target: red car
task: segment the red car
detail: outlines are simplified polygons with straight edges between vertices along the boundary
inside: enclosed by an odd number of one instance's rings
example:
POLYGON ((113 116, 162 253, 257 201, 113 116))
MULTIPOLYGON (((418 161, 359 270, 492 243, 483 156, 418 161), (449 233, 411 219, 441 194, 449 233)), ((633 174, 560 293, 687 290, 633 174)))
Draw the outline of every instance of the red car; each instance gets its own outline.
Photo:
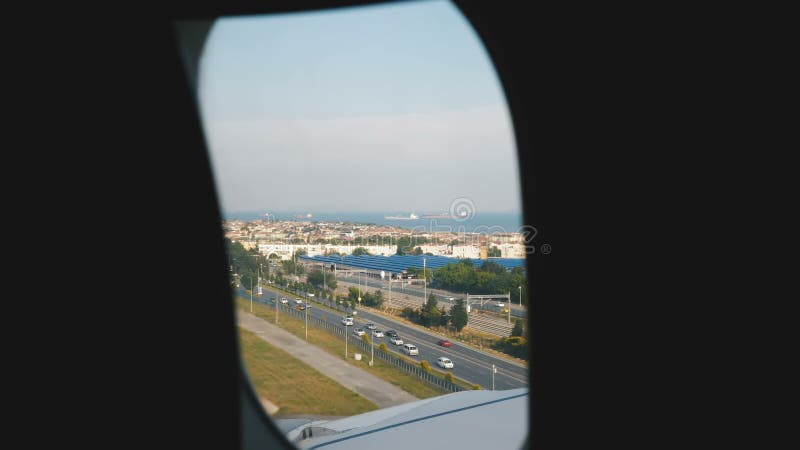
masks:
POLYGON ((438 345, 445 347, 449 347, 451 346, 451 342, 447 340, 439 340, 438 343, 438 345))

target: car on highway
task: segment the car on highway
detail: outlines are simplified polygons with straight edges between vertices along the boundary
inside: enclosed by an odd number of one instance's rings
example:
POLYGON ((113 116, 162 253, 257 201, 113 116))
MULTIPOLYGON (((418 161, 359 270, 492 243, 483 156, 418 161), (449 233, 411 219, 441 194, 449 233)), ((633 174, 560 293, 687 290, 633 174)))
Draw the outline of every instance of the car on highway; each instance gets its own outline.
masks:
POLYGON ((341 321, 343 325, 348 326, 352 326, 354 325, 352 317, 343 317, 341 321))
POLYGON ((282 297, 280 301, 283 304, 288 304, 288 299, 282 297))
POLYGON ((378 327, 373 323, 367 323, 366 322, 365 327, 370 330, 374 330, 378 327))
POLYGON ((359 336, 363 336, 365 333, 365 331, 361 328, 357 328, 353 330, 353 334, 359 336))
POLYGON ((402 348, 402 351, 407 354, 412 356, 417 355, 419 355, 419 351, 417 347, 415 345, 411 344, 404 344, 402 348))
POLYGON ((444 347, 449 347, 451 346, 451 342, 445 339, 442 339, 438 341, 437 344, 444 347))
POLYGON ((385 335, 389 337, 394 337, 398 336, 398 333, 394 330, 389 330, 385 332, 385 335))
POLYGON ((300 305, 303 304, 303 301, 299 299, 298 299, 294 300, 294 301, 296 305, 300 305))
POLYGON ((454 366, 453 362, 449 359, 445 357, 439 357, 436 362, 439 367, 452 369, 454 366))
POLYGON ((395 345, 403 345, 404 343, 402 339, 398 336, 394 336, 390 338, 390 342, 395 345))
POLYGON ((373 336, 376 337, 384 337, 384 335, 383 331, 376 329, 374 330, 373 331, 373 336))

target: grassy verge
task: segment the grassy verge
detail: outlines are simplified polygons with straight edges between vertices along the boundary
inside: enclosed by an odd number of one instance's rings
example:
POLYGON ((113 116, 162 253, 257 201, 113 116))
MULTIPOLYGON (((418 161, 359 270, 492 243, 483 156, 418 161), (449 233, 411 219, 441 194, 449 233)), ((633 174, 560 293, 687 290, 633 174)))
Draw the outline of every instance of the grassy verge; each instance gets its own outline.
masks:
POLYGON ((348 416, 363 413, 377 409, 377 405, 356 393, 344 387, 283 351, 269 344, 252 332, 239 327, 239 337, 245 366, 256 391, 260 397, 268 399, 279 407, 276 417, 289 414, 312 414, 336 416, 348 416))
MULTIPOLYGON (((357 337, 350 335, 350 346, 348 350, 351 355, 346 361, 355 366, 361 368, 378 377, 398 387, 420 399, 438 396, 444 393, 386 363, 375 358, 373 367, 368 366, 369 354, 362 356, 362 361, 356 361, 351 354, 359 349, 352 342, 357 337)), ((345 344, 342 338, 325 330, 309 325, 308 330, 308 342, 334 355, 344 359, 345 344)), ((300 338, 305 339, 304 321, 296 319, 283 313, 279 313, 278 326, 300 338)), ((275 320, 275 308, 254 303, 253 312, 256 316, 274 324, 275 320)), ((249 312, 249 300, 242 297, 236 297, 237 307, 244 311, 249 312)), ((340 313, 336 312, 336 315, 326 315, 326 321, 335 322, 340 319, 340 313)))

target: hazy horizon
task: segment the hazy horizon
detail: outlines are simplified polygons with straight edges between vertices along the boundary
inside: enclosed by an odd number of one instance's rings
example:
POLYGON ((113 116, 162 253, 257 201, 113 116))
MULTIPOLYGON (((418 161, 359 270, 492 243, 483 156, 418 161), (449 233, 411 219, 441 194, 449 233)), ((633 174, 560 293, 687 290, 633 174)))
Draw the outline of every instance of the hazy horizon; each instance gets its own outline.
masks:
POLYGON ((476 33, 454 5, 446 1, 425 1, 343 8, 331 11, 282 14, 219 19, 212 28, 200 62, 198 97, 222 211, 229 212, 277 211, 303 213, 375 212, 384 214, 435 213, 448 211, 457 199, 479 213, 519 213, 521 209, 519 177, 515 142, 509 113, 499 79, 476 33))

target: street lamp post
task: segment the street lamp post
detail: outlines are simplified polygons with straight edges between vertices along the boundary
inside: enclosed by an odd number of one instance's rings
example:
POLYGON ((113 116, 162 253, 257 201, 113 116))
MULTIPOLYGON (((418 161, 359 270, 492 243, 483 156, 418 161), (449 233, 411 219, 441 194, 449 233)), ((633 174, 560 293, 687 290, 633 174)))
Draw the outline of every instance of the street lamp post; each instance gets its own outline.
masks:
POLYGON ((509 325, 511 323, 510 318, 510 293, 509 291, 508 298, 508 309, 507 307, 508 315, 508 321, 509 325))
POLYGON ((308 328, 307 324, 308 312, 308 304, 309 306, 308 300, 306 300, 307 302, 304 309, 305 313, 305 338, 307 342, 308 340, 308 328))
POLYGON ((426 258, 423 258, 423 268, 424 286, 424 290, 423 307, 427 299, 427 284, 426 263, 426 258))
POLYGON ((492 390, 495 390, 495 374, 497 371, 496 367, 493 363, 492 366, 492 390))
POLYGON ((370 338, 371 346, 371 359, 369 364, 371 368, 372 367, 374 363, 374 332, 373 335, 371 339, 370 338))
POLYGON ((522 303, 522 296, 521 289, 522 291, 522 287, 520 284, 519 289, 519 304, 521 307, 522 303))
POLYGON ((253 281, 251 277, 251 286, 250 311, 252 314, 253 310, 253 281))

